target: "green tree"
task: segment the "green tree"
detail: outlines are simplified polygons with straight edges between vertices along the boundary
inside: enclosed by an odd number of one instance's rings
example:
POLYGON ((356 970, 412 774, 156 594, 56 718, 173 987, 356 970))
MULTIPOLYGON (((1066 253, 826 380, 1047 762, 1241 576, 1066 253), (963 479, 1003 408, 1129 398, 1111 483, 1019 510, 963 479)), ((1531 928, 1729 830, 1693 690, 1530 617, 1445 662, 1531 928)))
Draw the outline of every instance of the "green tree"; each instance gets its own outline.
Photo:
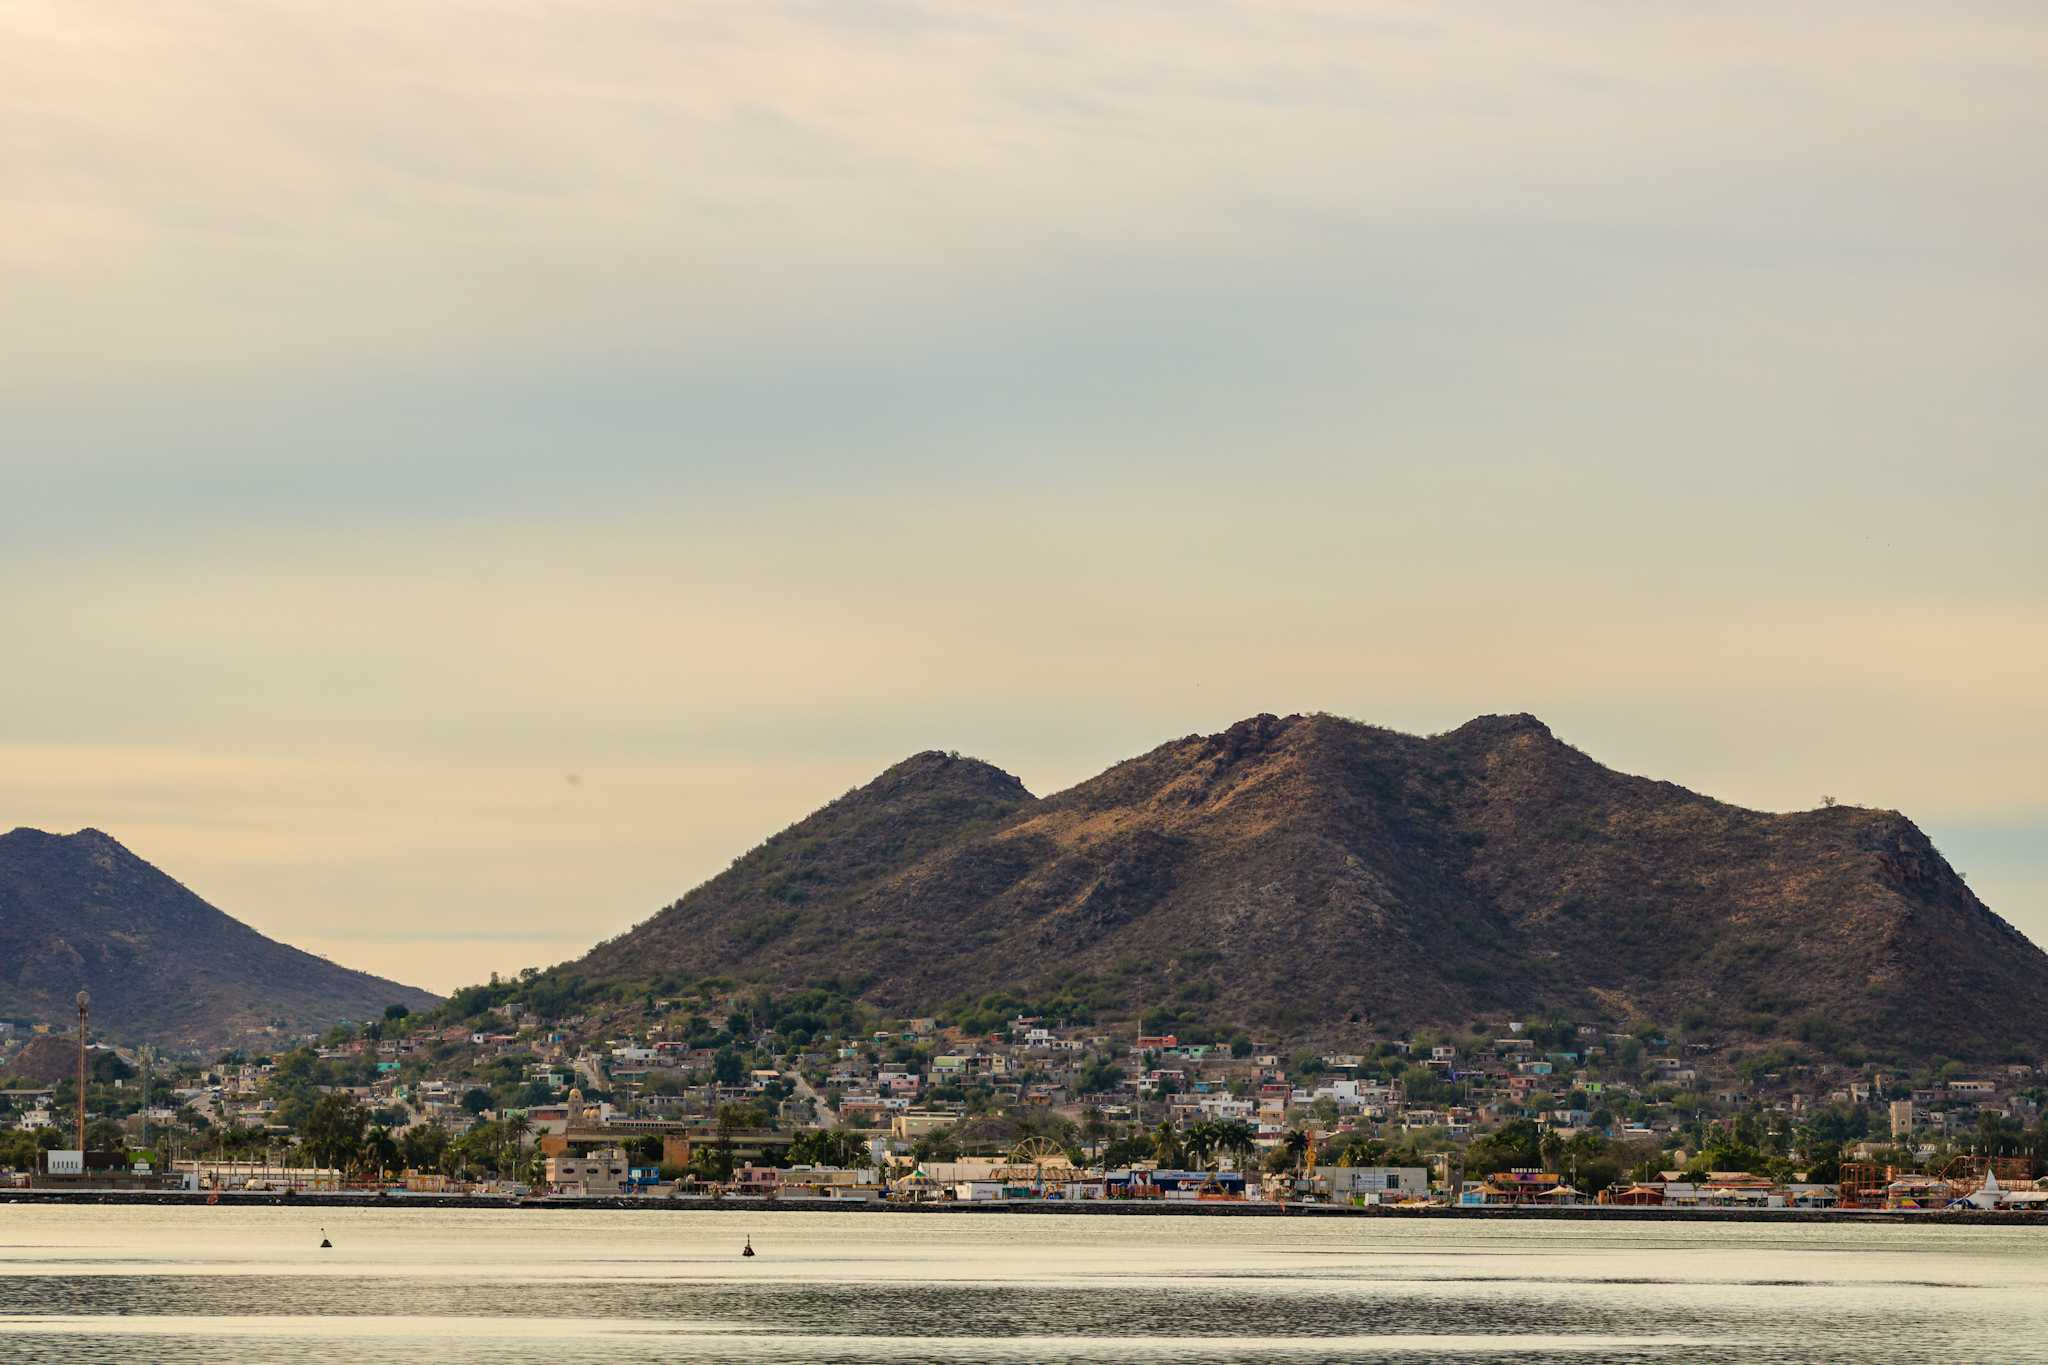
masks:
POLYGON ((1280 1144, 1280 1151, 1284 1153, 1290 1170, 1299 1175, 1304 1168, 1313 1139, 1304 1128, 1296 1127, 1288 1130, 1283 1134, 1280 1144))
POLYGON ((1970 1146, 1974 1154, 1990 1156, 2012 1156, 2024 1154, 2027 1149, 2027 1132, 2020 1122, 1986 1110, 1979 1114, 1976 1132, 1970 1146))
MULTIPOLYGON (((510 1160, 509 1164, 516 1164, 519 1154, 523 1152, 526 1140, 532 1132, 532 1122, 527 1114, 520 1112, 506 1115, 500 1122, 501 1136, 507 1147, 510 1160)), ((660 1152, 660 1142, 656 1138, 654 1157, 658 1159, 660 1152)))
POLYGON ((441 1168, 442 1159, 449 1144, 449 1135, 436 1124, 418 1124, 405 1131, 400 1141, 400 1152, 404 1165, 409 1169, 420 1172, 432 1172, 441 1168))
POLYGON ((716 1111, 715 1125, 719 1133, 727 1136, 735 1132, 761 1129, 766 1126, 767 1120, 765 1112, 758 1104, 726 1103, 720 1105, 716 1111))
POLYGON ((1186 1132, 1182 1144, 1187 1161, 1196 1169, 1212 1169, 1215 1163, 1212 1159, 1221 1155, 1213 1126, 1206 1122, 1198 1122, 1191 1125, 1186 1132))
POLYGON ((104 1154, 118 1154, 126 1151, 126 1137, 121 1125, 107 1118, 94 1118, 87 1124, 86 1145, 88 1151, 104 1154))
POLYGON ((1106 1059, 1092 1056, 1082 1067, 1076 1081, 1077 1094, 1098 1094, 1114 1091, 1122 1085, 1125 1077, 1123 1070, 1106 1059))
POLYGON ((1808 1181, 1831 1184, 1840 1180, 1840 1146, 1830 1143, 1817 1144, 1806 1152, 1808 1181))
POLYGON ((812 1129, 798 1134, 788 1149, 788 1159, 791 1165, 812 1165, 855 1169, 870 1166, 872 1161, 865 1142, 856 1134, 843 1130, 812 1129))
POLYGON ((1256 1134, 1250 1124, 1239 1118, 1218 1123, 1215 1128, 1216 1145, 1221 1153, 1231 1157, 1234 1168, 1240 1171, 1246 1170, 1256 1145, 1256 1134))
POLYGON ((700 1146, 693 1151, 689 1170, 702 1179, 717 1182, 730 1180, 735 1168, 735 1161, 730 1148, 722 1144, 713 1146, 700 1146))
POLYGON ((378 1124, 370 1127, 366 1132, 361 1151, 363 1163, 366 1168, 374 1168, 381 1174, 398 1166, 400 1154, 399 1145, 388 1127, 378 1124))
POLYGON ((1122 1169, 1151 1157, 1154 1151, 1152 1138, 1142 1132, 1112 1139, 1099 1155, 1103 1166, 1110 1169, 1122 1169))
POLYGON ((0 1169, 19 1171, 32 1171, 37 1169, 41 1152, 64 1145, 64 1140, 54 1127, 34 1131, 14 1130, 0 1131, 0 1169))
POLYGON ((957 1160, 961 1152, 955 1124, 931 1130, 918 1136, 912 1143, 912 1156, 917 1162, 957 1160))
POLYGON ((1466 1151, 1465 1168, 1472 1176, 1484 1176, 1494 1172, 1537 1167, 1542 1164, 1541 1131, 1532 1120, 1515 1119, 1474 1140, 1466 1151))
POLYGON ((299 1135, 302 1145, 320 1165, 346 1170, 356 1165, 368 1122, 368 1112, 347 1095, 337 1092, 328 1092, 315 1101, 299 1135))
POLYGON ((1108 1136, 1109 1128, 1099 1107, 1091 1105, 1085 1110, 1081 1127, 1081 1137, 1086 1144, 1091 1158, 1099 1154, 1104 1139, 1108 1136))

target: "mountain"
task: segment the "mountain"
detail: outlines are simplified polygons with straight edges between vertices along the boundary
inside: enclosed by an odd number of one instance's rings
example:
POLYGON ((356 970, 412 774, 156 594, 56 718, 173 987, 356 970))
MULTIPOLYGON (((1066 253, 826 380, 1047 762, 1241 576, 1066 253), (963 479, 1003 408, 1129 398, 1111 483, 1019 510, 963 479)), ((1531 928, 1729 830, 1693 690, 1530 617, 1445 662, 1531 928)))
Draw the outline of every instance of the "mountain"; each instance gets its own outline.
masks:
POLYGON ((1332 717, 1260 715, 1218 734, 1177 739, 1050 798, 1034 799, 1007 773, 973 760, 922 753, 790 828, 637 928, 554 973, 595 983, 715 975, 786 989, 827 978, 850 983, 876 1005, 918 1014, 996 994, 1035 1005, 1064 1000, 1127 1017, 1147 1010, 1266 1037, 1326 1037, 1360 1025, 1401 1028, 1541 1015, 1706 1029, 1805 1043, 1827 1055, 2037 1057, 2048 1035, 2043 952, 1983 905, 1912 822, 1896 812, 1840 807, 1785 814, 1755 812, 1599 765, 1528 715, 1482 717, 1444 735, 1420 738, 1332 717))
POLYGON ((323 1029, 341 1018, 366 1019, 395 1002, 418 1010, 435 1004, 437 996, 342 967, 264 936, 213 907, 108 836, 91 828, 65 837, 22 827, 0 837, 0 1016, 64 1023, 74 1018, 76 991, 89 991, 94 1033, 176 1047, 216 1046, 280 1024, 288 1033, 323 1029))

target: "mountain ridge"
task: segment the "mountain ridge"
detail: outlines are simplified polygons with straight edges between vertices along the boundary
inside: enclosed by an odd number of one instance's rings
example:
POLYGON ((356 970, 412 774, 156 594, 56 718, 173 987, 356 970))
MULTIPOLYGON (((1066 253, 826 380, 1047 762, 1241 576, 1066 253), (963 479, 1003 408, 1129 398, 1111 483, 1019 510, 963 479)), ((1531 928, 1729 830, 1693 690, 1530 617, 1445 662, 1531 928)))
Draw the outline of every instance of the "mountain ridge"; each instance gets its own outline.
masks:
POLYGON ((652 974, 718 975, 784 989, 821 977, 852 978, 873 1003, 916 1013, 981 994, 1086 1001, 1090 1009, 1142 1009, 1275 1035, 1311 1037, 1366 1020, 1409 1026, 1535 1013, 1669 1023, 1693 1017, 1758 1039, 1802 1042, 1821 1052, 1934 1050, 1965 1057, 2035 1051, 2048 1034, 2048 1011, 2029 990, 2048 957, 1976 898, 1915 824, 1897 812, 1841 806, 1784 814, 1750 811, 1659 780, 1609 770, 1527 714, 1484 716, 1426 738, 1319 714, 1251 717, 1214 734, 1181 736, 1042 799, 996 767, 928 752, 905 761, 775 836, 641 925, 554 972, 602 982, 652 974))

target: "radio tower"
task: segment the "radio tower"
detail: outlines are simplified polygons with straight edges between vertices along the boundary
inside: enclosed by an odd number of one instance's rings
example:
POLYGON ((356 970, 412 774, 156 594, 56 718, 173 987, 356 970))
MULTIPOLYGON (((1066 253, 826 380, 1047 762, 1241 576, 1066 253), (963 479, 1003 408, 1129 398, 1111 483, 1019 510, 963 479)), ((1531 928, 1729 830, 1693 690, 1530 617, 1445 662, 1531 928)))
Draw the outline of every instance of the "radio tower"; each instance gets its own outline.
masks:
POLYGON ((89 1014, 89 995, 82 989, 76 996, 78 1011, 78 1072, 76 1106, 76 1119, 79 1151, 82 1159, 86 1149, 87 1033, 89 1014))

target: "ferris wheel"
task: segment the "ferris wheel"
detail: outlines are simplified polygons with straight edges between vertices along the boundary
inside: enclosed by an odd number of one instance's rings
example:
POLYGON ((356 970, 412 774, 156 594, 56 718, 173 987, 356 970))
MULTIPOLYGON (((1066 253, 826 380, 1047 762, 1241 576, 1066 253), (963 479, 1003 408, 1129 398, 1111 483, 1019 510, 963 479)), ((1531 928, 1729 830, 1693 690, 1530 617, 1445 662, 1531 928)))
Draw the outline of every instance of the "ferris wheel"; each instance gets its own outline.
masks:
POLYGON ((1012 1168, 1030 1168, 1033 1184, 1042 1184, 1044 1170, 1049 1165, 1066 1163, 1065 1153, 1059 1144, 1044 1136, 1032 1136, 1023 1139, 1012 1147, 1008 1159, 1012 1168))

